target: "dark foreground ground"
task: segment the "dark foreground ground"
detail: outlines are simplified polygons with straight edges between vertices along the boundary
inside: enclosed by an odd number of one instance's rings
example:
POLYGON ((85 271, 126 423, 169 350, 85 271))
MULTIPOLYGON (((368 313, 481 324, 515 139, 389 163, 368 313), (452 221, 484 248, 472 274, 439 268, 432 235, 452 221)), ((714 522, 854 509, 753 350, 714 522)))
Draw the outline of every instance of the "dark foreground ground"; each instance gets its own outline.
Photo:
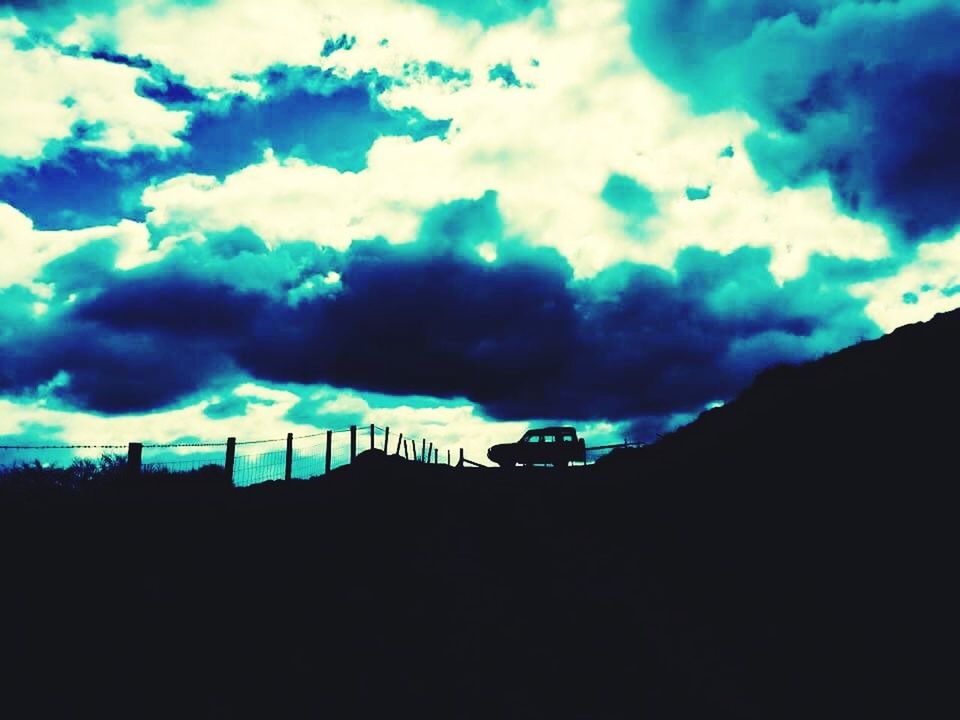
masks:
POLYGON ((767 371, 736 400, 647 449, 619 452, 600 465, 564 471, 461 471, 364 454, 355 465, 314 481, 275 483, 239 490, 202 482, 139 484, 118 479, 87 489, 0 488, 2 718, 385 718, 789 718, 958 718, 958 511, 960 313, 950 313, 804 366, 767 371))
POLYGON ((648 461, 651 475, 640 475, 635 455, 586 469, 489 471, 427 467, 379 456, 314 481, 275 482, 243 490, 116 486, 87 494, 13 493, 0 497, 0 547, 3 553, 3 718, 265 717, 617 718, 712 717, 789 718, 935 715, 930 708, 955 709, 951 689, 955 684, 956 483, 832 472, 818 478, 810 468, 738 478, 716 471, 693 479, 648 461))

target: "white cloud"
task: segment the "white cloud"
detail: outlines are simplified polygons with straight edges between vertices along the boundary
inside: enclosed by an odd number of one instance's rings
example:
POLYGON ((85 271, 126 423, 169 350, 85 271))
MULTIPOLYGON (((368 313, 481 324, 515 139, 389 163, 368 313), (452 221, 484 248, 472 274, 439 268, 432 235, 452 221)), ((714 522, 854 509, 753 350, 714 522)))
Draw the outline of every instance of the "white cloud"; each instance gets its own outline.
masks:
MULTIPOLYGON (((117 225, 92 227, 75 230, 36 230, 28 217, 9 204, 0 203, 0 256, 13 259, 8 262, 0 263, 0 290, 15 284, 33 287, 38 274, 44 266, 59 257, 66 255, 83 246, 96 241, 109 240, 115 243, 118 248, 116 268, 125 270, 162 259, 178 239, 174 237, 162 242, 156 249, 149 246, 149 231, 145 224, 127 220, 120 221, 117 225)), ((34 292, 48 300, 51 296, 51 291, 34 288, 34 292)))
POLYGON ((866 313, 885 333, 905 324, 930 320, 937 313, 950 311, 960 307, 960 233, 945 241, 923 243, 918 247, 915 259, 893 276, 856 285, 851 288, 851 294, 867 299, 866 313))
POLYGON ((480 36, 481 28, 475 23, 460 24, 456 33, 433 9, 413 3, 379 0, 345 3, 340 0, 276 0, 267 4, 259 0, 220 0, 208 3, 185 5, 163 0, 150 0, 123 5, 115 15, 81 16, 58 37, 61 42, 89 48, 104 36, 112 38, 121 52, 145 55, 183 76, 191 85, 213 91, 245 92, 256 96, 260 86, 251 78, 275 64, 334 66, 334 61, 322 57, 326 41, 344 34, 356 36, 356 42, 341 68, 351 72, 376 67, 397 76, 407 60, 456 60, 466 38, 480 36), (379 42, 388 37, 387 46, 379 42))
POLYGON ((367 169, 353 174, 272 156, 223 180, 186 175, 149 189, 144 195, 152 224, 182 223, 216 231, 245 224, 273 243, 306 239, 343 249, 354 239, 383 235, 395 243, 415 238, 424 210, 437 204, 494 190, 509 233, 524 235, 531 243, 558 247, 580 275, 589 275, 620 260, 632 260, 670 267, 681 248, 698 245, 726 253, 744 245, 772 248, 771 269, 780 280, 803 275, 812 252, 872 260, 890 253, 881 229, 839 214, 827 186, 770 192, 756 174, 743 148, 743 138, 757 126, 748 116, 732 112, 700 117, 691 114, 684 99, 651 77, 632 52, 621 0, 591 3, 557 0, 550 16, 539 14, 483 32, 477 23, 449 23, 422 7, 378 1, 371 6, 292 2, 289 13, 270 12, 300 26, 298 33, 317 31, 314 52, 323 34, 356 34, 357 45, 324 58, 294 55, 306 50, 270 50, 269 24, 261 34, 253 25, 258 13, 241 0, 227 0, 199 11, 169 11, 150 36, 180 72, 201 73, 164 23, 185 23, 188 16, 211 32, 211 46, 232 45, 251 35, 252 48, 230 61, 232 50, 212 66, 220 69, 202 80, 224 83, 229 67, 246 72, 272 61, 313 62, 346 76, 365 69, 402 76, 404 65, 435 59, 472 72, 472 84, 448 83, 418 73, 383 93, 380 100, 394 109, 416 107, 430 117, 453 119, 447 140, 381 137, 369 151, 367 169), (661 213, 638 228, 601 200, 601 191, 612 172, 634 178, 653 192, 661 213), (510 87, 486 77, 491 66, 510 62, 523 86, 510 87), (710 199, 691 203, 684 194, 688 186, 711 187, 710 199), (734 158, 717 157, 728 144, 736 148, 734 158), (217 31, 212 18, 220 18, 228 29, 217 31))
POLYGON ((68 139, 79 122, 91 128, 86 136, 73 141, 81 146, 126 153, 137 146, 166 149, 179 147, 182 143, 176 135, 185 128, 189 113, 171 110, 136 93, 136 82, 145 75, 143 70, 91 58, 67 56, 52 48, 36 47, 18 50, 14 40, 26 30, 22 24, 7 20, 0 31, 0 85, 4 90, 0 100, 0 156, 23 160, 33 160, 42 156, 49 143, 68 139))
POLYGON ((742 246, 767 247, 772 251, 770 270, 778 280, 794 279, 806 273, 810 256, 818 254, 847 259, 874 260, 889 256, 890 250, 886 236, 879 227, 847 217, 836 209, 830 190, 824 186, 798 190, 786 188, 775 193, 769 193, 742 154, 743 161, 727 160, 729 167, 716 169, 709 177, 713 184, 709 200, 690 202, 678 187, 661 197, 660 215, 648 224, 650 260, 657 264, 669 263, 679 248, 698 246, 726 254, 742 246))
POLYGON ((268 152, 261 162, 227 176, 222 182, 211 176, 183 175, 144 190, 142 204, 152 209, 147 218, 152 225, 188 225, 208 231, 220 231, 242 226, 250 228, 270 244, 307 239, 343 250, 354 239, 383 235, 395 243, 414 240, 423 213, 434 205, 468 195, 479 196, 485 190, 481 184, 468 185, 454 177, 447 145, 434 137, 417 143, 408 138, 382 137, 370 154, 368 167, 358 173, 344 172, 291 158, 280 160, 268 152), (424 176, 430 172, 430 183, 424 176))

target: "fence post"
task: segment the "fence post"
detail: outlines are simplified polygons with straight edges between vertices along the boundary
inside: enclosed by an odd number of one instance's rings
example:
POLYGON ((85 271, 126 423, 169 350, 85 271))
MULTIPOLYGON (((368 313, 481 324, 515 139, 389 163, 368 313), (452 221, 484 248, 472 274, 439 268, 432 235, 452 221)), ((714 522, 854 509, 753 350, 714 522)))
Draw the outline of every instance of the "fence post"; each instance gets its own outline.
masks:
POLYGON ((405 459, 409 460, 408 445, 408 441, 404 440, 403 443, 403 447, 404 457, 405 459))
POLYGON ((357 425, 350 425, 350 461, 352 465, 356 457, 357 425))
POLYGON ((397 446, 396 454, 399 456, 400 452, 401 445, 405 444, 404 443, 403 437, 403 433, 400 433, 397 446))
POLYGON ((142 463, 142 443, 132 442, 128 444, 127 467, 127 472, 132 476, 136 476, 141 473, 142 463))
POLYGON ((325 464, 325 474, 329 473, 331 469, 332 432, 330 429, 326 433, 326 441, 325 464))
POLYGON ((448 466, 452 464, 451 459, 451 451, 449 448, 447 451, 447 456, 448 466))
POLYGON ((424 437, 422 440, 422 444, 420 458, 421 463, 426 461, 426 440, 424 437))
POLYGON ((425 457, 425 463, 430 464, 433 459, 434 454, 433 449, 433 443, 431 442, 429 446, 429 450, 425 457))
POLYGON ((225 460, 225 476, 228 482, 232 485, 233 483, 233 478, 235 461, 236 437, 228 437, 227 440, 225 460))
POLYGON ((285 474, 284 479, 289 482, 292 478, 293 443, 293 433, 288 433, 286 440, 285 474))
POLYGON ((389 426, 386 426, 385 429, 384 452, 385 454, 389 453, 389 442, 390 430, 389 426))
POLYGON ((375 426, 372 422, 370 425, 370 448, 371 450, 375 449, 375 426))
POLYGON ((434 449, 433 464, 438 464, 439 462, 439 450, 440 449, 436 448, 434 449))
POLYGON ((464 465, 464 452, 463 448, 459 448, 459 459, 457 467, 462 468, 464 465))

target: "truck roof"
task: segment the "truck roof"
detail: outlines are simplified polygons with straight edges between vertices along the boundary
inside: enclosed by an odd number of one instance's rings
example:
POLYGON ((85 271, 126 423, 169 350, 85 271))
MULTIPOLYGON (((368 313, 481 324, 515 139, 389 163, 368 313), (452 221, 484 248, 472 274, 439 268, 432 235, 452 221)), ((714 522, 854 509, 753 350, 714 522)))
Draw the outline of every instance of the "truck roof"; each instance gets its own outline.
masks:
POLYGON ((576 435, 576 429, 572 426, 547 426, 549 427, 531 428, 527 431, 528 433, 533 432, 572 432, 576 435))

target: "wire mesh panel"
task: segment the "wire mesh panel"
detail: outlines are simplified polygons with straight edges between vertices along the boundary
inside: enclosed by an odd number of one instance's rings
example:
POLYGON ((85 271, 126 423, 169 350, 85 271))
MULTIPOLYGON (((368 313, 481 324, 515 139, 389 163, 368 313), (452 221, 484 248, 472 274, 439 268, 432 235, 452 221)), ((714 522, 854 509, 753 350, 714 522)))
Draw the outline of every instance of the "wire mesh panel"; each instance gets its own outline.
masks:
MULTIPOLYGON (((350 432, 348 428, 343 430, 335 431, 332 436, 331 457, 331 470, 351 463, 350 452, 350 432)), ((359 436, 357 452, 361 451, 360 441, 359 436)), ((358 427, 358 436, 360 432, 358 427)))
POLYGON ((263 444, 242 446, 238 443, 233 472, 233 482, 236 487, 243 487, 271 480, 283 480, 285 475, 286 452, 285 439, 267 444, 263 444))
POLYGON ((216 468, 223 472, 225 461, 226 444, 211 443, 202 445, 162 446, 144 445, 142 453, 142 470, 146 473, 183 473, 194 472, 202 470, 211 472, 216 468))
POLYGON ((292 466, 292 477, 296 479, 307 479, 325 474, 326 440, 313 438, 304 442, 310 443, 302 446, 294 439, 292 466))

